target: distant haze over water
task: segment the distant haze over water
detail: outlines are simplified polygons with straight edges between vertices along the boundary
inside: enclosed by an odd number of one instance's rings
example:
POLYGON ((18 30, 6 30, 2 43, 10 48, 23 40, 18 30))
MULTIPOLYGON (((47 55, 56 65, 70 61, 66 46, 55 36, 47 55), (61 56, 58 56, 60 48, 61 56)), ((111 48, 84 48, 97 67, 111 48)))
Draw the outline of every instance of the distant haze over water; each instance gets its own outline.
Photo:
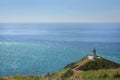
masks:
POLYGON ((120 42, 120 24, 118 23, 35 23, 31 24, 33 23, 28 24, 30 23, 17 24, 17 23, 6 24, 2 23, 4 24, 0 24, 0 40, 14 40, 12 39, 18 40, 16 39, 23 40, 28 40, 32 39, 39 40, 56 40, 73 41, 84 41, 101 42, 120 42))

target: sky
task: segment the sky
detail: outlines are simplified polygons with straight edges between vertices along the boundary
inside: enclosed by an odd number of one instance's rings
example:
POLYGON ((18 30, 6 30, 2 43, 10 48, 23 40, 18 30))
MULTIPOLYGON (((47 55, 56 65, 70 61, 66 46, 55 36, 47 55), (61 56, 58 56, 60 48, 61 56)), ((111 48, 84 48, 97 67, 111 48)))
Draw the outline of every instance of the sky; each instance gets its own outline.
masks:
POLYGON ((0 22, 120 22, 120 0, 0 0, 0 22))

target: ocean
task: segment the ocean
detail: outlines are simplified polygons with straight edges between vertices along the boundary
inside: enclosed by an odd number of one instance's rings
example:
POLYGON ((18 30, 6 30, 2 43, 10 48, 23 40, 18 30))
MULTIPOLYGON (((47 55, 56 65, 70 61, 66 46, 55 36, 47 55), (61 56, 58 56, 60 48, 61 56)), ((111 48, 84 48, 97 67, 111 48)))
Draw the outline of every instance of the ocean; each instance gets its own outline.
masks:
POLYGON ((15 74, 28 75, 43 75, 49 72, 50 73, 55 72, 63 68, 68 64, 75 61, 82 59, 85 56, 91 53, 91 51, 95 48, 97 51, 97 55, 101 56, 105 58, 113 61, 117 63, 120 63, 120 23, 0 23, 0 76, 6 76, 15 74))

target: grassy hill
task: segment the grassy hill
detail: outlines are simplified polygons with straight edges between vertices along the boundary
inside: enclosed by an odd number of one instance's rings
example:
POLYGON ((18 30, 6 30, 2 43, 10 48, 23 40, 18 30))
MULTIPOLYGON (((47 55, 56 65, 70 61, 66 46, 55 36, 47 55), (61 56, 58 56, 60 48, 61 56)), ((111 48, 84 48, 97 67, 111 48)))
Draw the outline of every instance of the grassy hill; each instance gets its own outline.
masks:
POLYGON ((54 73, 50 74, 46 74, 45 76, 26 76, 18 75, 14 75, 3 77, 0 78, 0 80, 120 80, 120 64, 118 64, 114 62, 107 60, 101 57, 101 58, 91 60, 86 57, 85 56, 82 60, 69 64, 63 69, 54 73), (77 72, 77 74, 75 74, 73 70, 76 70, 77 72))
POLYGON ((109 60, 105 59, 101 57, 96 59, 91 59, 93 60, 89 59, 87 58, 89 57, 84 57, 82 60, 69 64, 64 68, 69 68, 74 69, 87 71, 85 70, 92 70, 105 69, 114 69, 120 67, 120 64, 118 64, 109 60))

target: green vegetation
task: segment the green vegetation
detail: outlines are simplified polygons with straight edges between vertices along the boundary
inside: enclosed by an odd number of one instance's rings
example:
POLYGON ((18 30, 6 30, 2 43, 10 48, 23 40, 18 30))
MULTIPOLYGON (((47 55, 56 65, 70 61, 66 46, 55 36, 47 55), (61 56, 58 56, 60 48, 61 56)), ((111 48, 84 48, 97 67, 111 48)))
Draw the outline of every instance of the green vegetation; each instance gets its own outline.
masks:
POLYGON ((0 80, 120 80, 120 68, 116 69, 105 69, 95 70, 83 71, 79 70, 79 74, 75 76, 73 74, 71 70, 72 69, 64 69, 57 72, 49 76, 26 76, 16 75, 4 77, 2 78, 1 76, 0 80))
POLYGON ((116 69, 104 69, 96 70, 84 71, 80 71, 80 73, 73 79, 77 80, 81 79, 84 80, 120 80, 120 68, 116 69))
POLYGON ((85 56, 82 60, 69 64, 63 69, 54 73, 51 74, 49 73, 44 76, 29 76, 15 75, 3 77, 0 78, 0 80, 120 80, 120 64, 115 63, 111 61, 107 60, 103 58, 101 58, 90 60, 86 57, 85 56), (75 74, 73 70, 77 70, 78 74, 77 72, 77 75, 75 74))
POLYGON ((61 77, 62 79, 67 78, 73 75, 74 74, 72 70, 70 69, 64 73, 61 77))
POLYGON ((78 70, 85 70, 83 71, 92 70, 105 69, 114 69, 120 67, 120 64, 118 64, 114 62, 107 60, 101 57, 96 59, 90 60, 86 57, 84 58, 80 61, 69 64, 64 68, 69 68, 73 69, 76 68, 78 70))

